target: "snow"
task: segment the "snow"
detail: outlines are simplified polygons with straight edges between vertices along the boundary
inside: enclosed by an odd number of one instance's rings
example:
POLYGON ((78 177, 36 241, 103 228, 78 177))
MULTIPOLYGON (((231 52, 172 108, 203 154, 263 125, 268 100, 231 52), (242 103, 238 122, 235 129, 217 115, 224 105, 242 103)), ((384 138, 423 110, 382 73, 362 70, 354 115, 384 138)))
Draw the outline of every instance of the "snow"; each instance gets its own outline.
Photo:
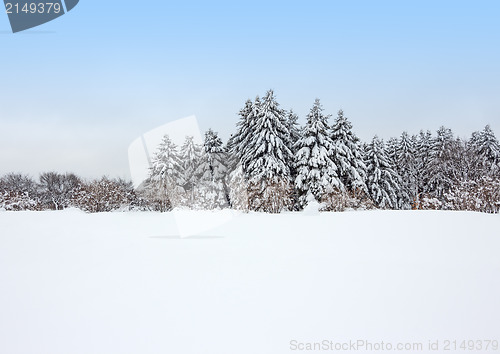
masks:
POLYGON ((310 192, 305 197, 306 201, 306 205, 305 206, 301 212, 302 215, 319 215, 320 211, 324 205, 320 204, 310 192))
POLYGON ((277 215, 220 211, 183 211, 181 216, 171 213, 116 213, 86 214, 76 209, 57 212, 0 212, 0 353, 75 354, 81 353, 270 354, 290 353, 290 341, 316 342, 324 339, 342 341, 361 339, 390 342, 422 341, 426 346, 429 340, 500 339, 500 284, 498 275, 500 270, 500 215, 460 212, 412 211, 379 211, 307 214, 303 213, 284 213, 277 215), (181 238, 175 222, 198 224, 210 219, 226 221, 191 237, 181 238))

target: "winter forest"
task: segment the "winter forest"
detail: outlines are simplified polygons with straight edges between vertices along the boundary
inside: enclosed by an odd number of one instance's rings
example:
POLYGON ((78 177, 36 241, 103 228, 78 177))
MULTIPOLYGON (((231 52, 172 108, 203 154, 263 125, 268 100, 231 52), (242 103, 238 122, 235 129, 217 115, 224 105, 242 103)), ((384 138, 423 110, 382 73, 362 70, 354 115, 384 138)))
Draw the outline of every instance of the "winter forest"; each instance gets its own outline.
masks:
POLYGON ((180 147, 176 146, 168 136, 164 137, 153 158, 148 179, 136 190, 130 182, 105 177, 87 182, 74 174, 42 173, 37 181, 23 174, 10 173, 0 178, 0 210, 58 210, 74 207, 90 212, 141 210, 169 211, 175 208, 208 209, 232 208, 237 210, 275 213, 301 210, 311 203, 324 211, 338 211, 362 209, 405 209, 463 210, 498 213, 500 209, 500 145, 489 125, 465 139, 455 137, 451 129, 442 126, 434 134, 423 130, 414 136, 404 131, 399 137, 385 141, 375 136, 368 142, 361 142, 354 133, 352 124, 341 109, 335 117, 325 113, 319 100, 315 101, 306 118, 305 126, 299 126, 298 117, 293 111, 280 108, 273 91, 269 90, 264 97, 246 101, 240 112, 235 131, 226 143, 211 129, 206 132, 203 146, 197 145, 189 135, 180 147))

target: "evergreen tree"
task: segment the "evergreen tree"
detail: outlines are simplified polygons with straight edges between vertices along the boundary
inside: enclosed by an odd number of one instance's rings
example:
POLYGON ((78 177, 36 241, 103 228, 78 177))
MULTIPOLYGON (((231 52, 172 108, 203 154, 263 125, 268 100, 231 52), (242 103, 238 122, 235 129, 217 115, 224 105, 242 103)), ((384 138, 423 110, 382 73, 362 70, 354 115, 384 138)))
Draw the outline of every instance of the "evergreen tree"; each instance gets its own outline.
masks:
POLYGON ((233 167, 235 168, 240 164, 242 164, 245 175, 247 175, 248 165, 252 157, 249 153, 249 146, 256 133, 255 131, 258 118, 259 118, 261 107, 261 101, 258 95, 253 102, 251 100, 247 100, 243 109, 239 111, 240 119, 237 125, 237 131, 234 135, 231 144, 231 154, 237 160, 233 167))
POLYGON ((396 153, 396 164, 399 177, 401 182, 400 187, 402 190, 400 204, 401 209, 410 209, 417 201, 418 190, 416 156, 414 141, 407 132, 403 132, 398 142, 396 153))
POLYGON ((227 202, 225 184, 225 180, 227 172, 226 159, 226 155, 224 151, 223 144, 217 133, 209 129, 205 134, 205 139, 203 148, 203 152, 199 166, 196 173, 199 177, 200 183, 198 197, 198 203, 202 208, 207 209, 223 208, 227 206, 227 202))
POLYGON ((453 174, 455 182, 469 179, 470 164, 470 160, 467 151, 467 141, 459 137, 457 137, 452 145, 452 158, 453 174))
POLYGON ((338 170, 338 174, 342 183, 347 189, 347 191, 355 193, 361 192, 368 192, 365 184, 366 174, 366 167, 363 161, 363 157, 361 152, 359 140, 356 135, 352 132, 352 125, 344 115, 342 110, 340 110, 332 128, 332 138, 333 144, 332 159, 338 170))
POLYGON ((185 183, 183 187, 186 193, 187 203, 189 205, 193 205, 195 202, 197 179, 195 173, 198 167, 201 151, 200 146, 195 143, 193 136, 186 136, 185 141, 181 148, 180 155, 181 158, 182 176, 185 183))
POLYGON ((249 143, 253 137, 256 121, 260 111, 260 99, 258 95, 253 103, 250 99, 245 102, 245 106, 240 110, 239 114, 240 118, 237 124, 237 128, 236 133, 231 136, 227 145, 227 150, 229 154, 228 161, 228 173, 226 181, 229 191, 229 202, 233 208, 241 210, 248 210, 248 166, 249 158, 245 154, 249 143))
POLYGON ((333 148, 333 144, 329 135, 328 116, 323 114, 323 107, 317 98, 307 117, 307 123, 303 130, 303 134, 296 144, 296 164, 297 176, 295 179, 295 185, 299 195, 299 202, 303 208, 313 196, 316 201, 321 202, 330 194, 334 192, 334 189, 343 190, 344 187, 337 174, 337 167, 331 159, 330 155, 333 148))
POLYGON ((289 148, 292 152, 294 154, 297 152, 296 145, 301 136, 301 131, 298 123, 298 119, 299 119, 298 115, 294 113, 292 109, 290 109, 287 113, 287 127, 290 134, 289 144, 289 148))
POLYGON ((452 131, 449 129, 444 127, 440 127, 437 132, 437 136, 433 140, 431 159, 429 165, 430 178, 429 179, 429 190, 431 195, 442 201, 443 197, 446 192, 450 191, 455 181, 455 177, 453 153, 455 142, 452 131))
MULTIPOLYGON (((255 111, 256 111, 255 104, 250 99, 245 102, 245 106, 238 113, 240 119, 237 124, 237 129, 235 134, 231 135, 227 145, 230 158, 230 169, 233 170, 240 164, 246 144, 248 144, 249 140, 252 136, 256 118, 255 111)), ((256 102, 258 102, 260 98, 256 97, 256 102)))
POLYGON ((181 203, 184 192, 182 187, 185 183, 182 173, 181 161, 176 146, 166 134, 162 140, 153 158, 150 170, 150 175, 145 187, 147 196, 153 200, 158 206, 158 210, 165 211, 177 206, 181 203))
POLYGON ((399 142, 397 138, 392 137, 387 141, 386 148, 387 154, 390 160, 393 170, 398 171, 396 170, 397 164, 397 154, 399 142))
POLYGON ((257 118, 255 124, 254 133, 243 153, 242 166, 248 177, 249 185, 248 191, 250 208, 257 211, 266 211, 276 213, 291 207, 291 173, 288 164, 292 159, 292 153, 287 145, 290 134, 287 128, 287 122, 283 111, 276 100, 273 91, 269 90, 261 103, 259 102, 253 103, 256 108, 257 118))
POLYGON ((428 130, 425 132, 421 130, 418 137, 416 147, 416 163, 418 195, 428 192, 428 184, 430 177, 429 171, 429 167, 431 159, 433 142, 432 144, 432 133, 428 130))
MULTIPOLYGON (((294 113, 291 108, 286 114, 287 127, 289 132, 289 140, 287 144, 288 147, 292 153, 292 160, 287 163, 290 169, 290 173, 292 182, 296 179, 297 175, 297 171, 295 161, 295 156, 297 152, 297 143, 301 137, 301 130, 298 123, 298 115, 294 113)), ((293 188, 292 198, 293 210, 299 210, 300 208, 299 193, 296 188, 293 188)))
POLYGON ((366 152, 367 178, 367 186, 369 194, 377 206, 381 208, 398 208, 398 175, 392 168, 390 160, 384 146, 384 142, 375 136, 372 141, 368 146, 366 152))
POLYGON ((500 168, 500 144, 491 128, 488 124, 478 135, 475 144, 475 150, 478 160, 480 168, 484 171, 484 174, 491 176, 497 176, 499 172, 500 168))
POLYGON ((224 148, 224 152, 226 153, 228 170, 229 173, 235 169, 238 163, 238 159, 236 157, 234 153, 236 147, 236 143, 235 142, 236 136, 233 134, 231 134, 224 148))

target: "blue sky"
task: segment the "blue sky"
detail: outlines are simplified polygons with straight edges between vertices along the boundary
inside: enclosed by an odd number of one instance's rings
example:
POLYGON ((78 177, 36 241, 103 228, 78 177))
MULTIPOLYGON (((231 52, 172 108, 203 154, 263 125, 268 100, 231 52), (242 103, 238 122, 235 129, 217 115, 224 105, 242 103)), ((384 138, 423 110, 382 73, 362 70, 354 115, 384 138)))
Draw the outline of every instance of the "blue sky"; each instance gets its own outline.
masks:
POLYGON ((27 32, 12 35, 6 14, 0 17, 1 69, 0 90, 0 174, 10 171, 22 171, 36 176, 43 170, 73 171, 85 176, 128 176, 127 151, 129 143, 142 133, 173 120, 195 114, 203 129, 213 128, 226 139, 234 129, 238 111, 246 100, 273 88, 283 108, 293 108, 303 119, 317 96, 332 115, 341 107, 352 121, 356 133, 365 141, 377 134, 385 138, 399 135, 405 130, 415 134, 422 128, 434 130, 444 124, 463 137, 489 123, 500 136, 500 3, 496 1, 272 1, 195 1, 175 2, 152 0, 145 2, 80 0, 80 4, 71 12, 54 21, 27 32))

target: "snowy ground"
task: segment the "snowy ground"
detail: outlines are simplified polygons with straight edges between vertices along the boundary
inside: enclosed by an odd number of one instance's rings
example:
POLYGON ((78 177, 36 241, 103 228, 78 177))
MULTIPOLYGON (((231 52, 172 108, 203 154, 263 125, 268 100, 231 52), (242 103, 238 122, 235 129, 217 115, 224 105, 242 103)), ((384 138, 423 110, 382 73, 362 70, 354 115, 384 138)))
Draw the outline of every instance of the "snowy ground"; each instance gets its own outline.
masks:
POLYGON ((371 343, 423 343, 424 353, 430 341, 439 340, 439 352, 444 352, 444 340, 500 340, 500 215, 457 212, 359 212, 312 214, 291 213, 278 215, 238 214, 227 212, 186 212, 181 215, 149 213, 113 213, 89 215, 73 210, 61 212, 0 212, 0 353, 53 354, 135 353, 202 354, 274 354, 299 352, 293 344, 331 340, 335 342, 367 340, 371 343), (198 236, 180 239, 178 227, 197 226, 218 220, 225 223, 198 236))

